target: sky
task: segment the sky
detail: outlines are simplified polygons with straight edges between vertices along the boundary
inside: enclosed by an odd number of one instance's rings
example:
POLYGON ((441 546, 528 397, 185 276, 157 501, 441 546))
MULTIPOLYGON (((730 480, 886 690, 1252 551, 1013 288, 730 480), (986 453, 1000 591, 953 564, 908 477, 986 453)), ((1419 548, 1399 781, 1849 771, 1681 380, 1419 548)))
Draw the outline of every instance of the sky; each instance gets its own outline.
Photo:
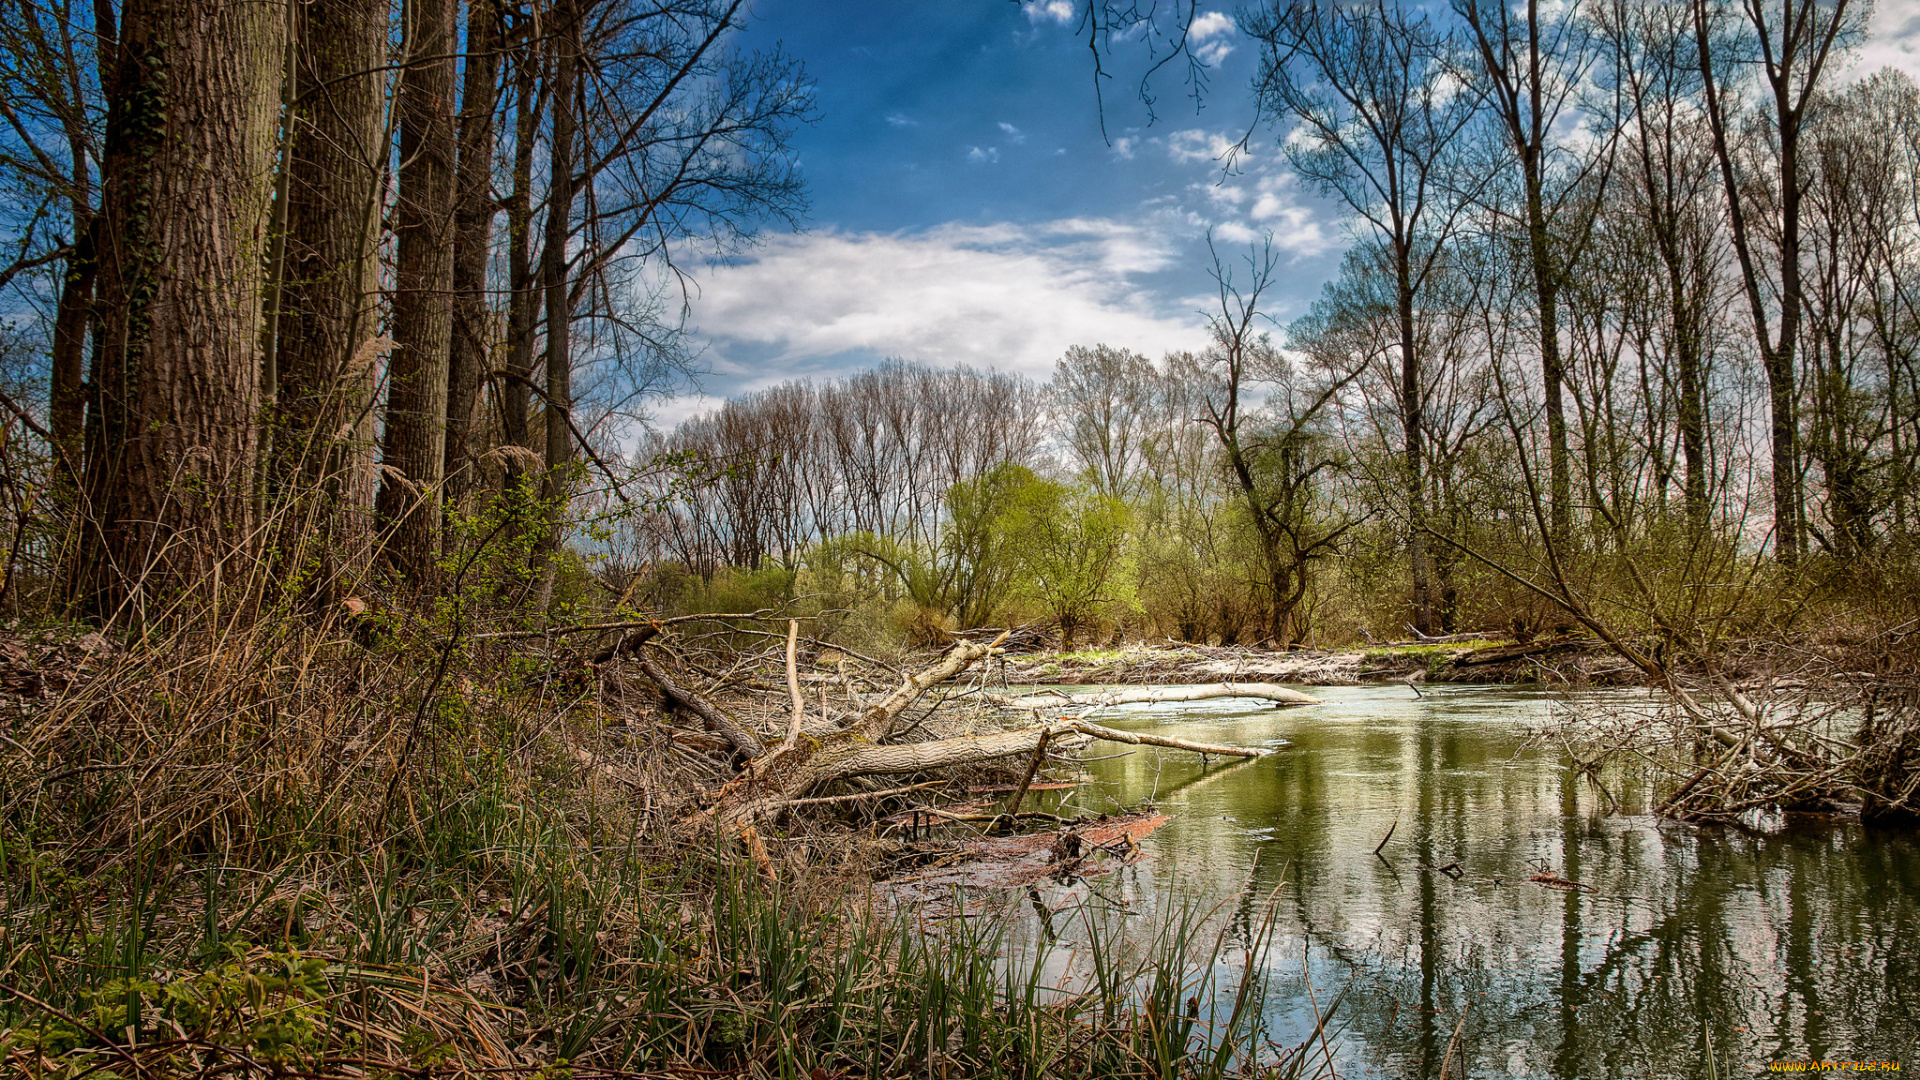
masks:
MULTIPOLYGON (((654 410, 662 425, 711 408, 719 399, 797 378, 829 379, 895 357, 935 366, 991 367, 1045 379, 1068 346, 1107 343, 1148 354, 1204 346, 1205 312, 1213 303, 1208 237, 1231 260, 1268 231, 1283 265, 1267 314, 1281 323, 1304 312, 1335 271, 1350 234, 1338 209, 1298 185, 1278 152, 1278 130, 1253 125, 1250 85, 1256 58, 1229 8, 1199 7, 1193 50, 1208 66, 1197 103, 1184 65, 1163 67, 1151 84, 1153 116, 1136 91, 1144 48, 1118 46, 1118 70, 1097 101, 1086 40, 1076 33, 1086 0, 759 0, 738 48, 780 48, 804 62, 817 87, 818 119, 794 139, 812 207, 800 232, 774 231, 724 265, 696 266, 691 321, 700 350, 697 381, 654 410), (1227 169, 1220 155, 1251 130, 1250 148, 1227 169)), ((1920 76, 1920 0, 1879 0, 1854 74, 1893 65, 1920 76)))

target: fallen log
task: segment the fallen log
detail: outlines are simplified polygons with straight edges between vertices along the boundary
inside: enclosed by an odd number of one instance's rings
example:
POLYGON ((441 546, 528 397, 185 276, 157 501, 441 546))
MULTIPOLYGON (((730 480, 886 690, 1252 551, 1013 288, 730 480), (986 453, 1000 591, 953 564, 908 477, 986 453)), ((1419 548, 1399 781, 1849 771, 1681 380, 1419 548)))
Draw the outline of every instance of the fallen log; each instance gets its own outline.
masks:
POLYGON ((1067 708, 1083 710, 1124 704, 1176 702, 1223 698, 1258 698, 1284 705, 1302 705, 1319 704, 1319 699, 1279 684, 1222 682, 1209 684, 1136 687, 1074 695, 1051 691, 1015 697, 998 696, 988 699, 1001 707, 1021 710, 1067 708))
POLYGON ((954 676, 995 651, 1007 637, 1009 632, 1003 632, 990 642, 966 642, 958 645, 932 665, 921 672, 906 678, 901 685, 878 702, 864 710, 847 729, 865 738, 876 741, 893 734, 892 726, 897 716, 922 695, 929 688, 954 676))
POLYGON ((736 831, 747 828, 830 783, 864 776, 897 775, 965 765, 1035 752, 1044 743, 1075 735, 1133 745, 1149 745, 1213 756, 1257 758, 1274 752, 1268 749, 1204 743, 1143 732, 1121 731, 1073 718, 1065 718, 1048 723, 976 736, 963 736, 916 743, 877 745, 848 737, 816 744, 805 757, 795 754, 787 760, 789 768, 776 772, 762 772, 727 793, 713 811, 720 822, 736 831))

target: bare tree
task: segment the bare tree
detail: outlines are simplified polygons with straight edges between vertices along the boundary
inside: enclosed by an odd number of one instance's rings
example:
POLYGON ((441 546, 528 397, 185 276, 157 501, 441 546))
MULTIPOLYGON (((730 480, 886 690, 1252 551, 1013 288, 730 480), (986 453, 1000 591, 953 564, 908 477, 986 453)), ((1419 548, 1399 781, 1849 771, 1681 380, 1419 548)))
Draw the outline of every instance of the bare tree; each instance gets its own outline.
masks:
POLYGON ((1697 65, 1701 75, 1704 105, 1721 177, 1731 237, 1770 394, 1774 546, 1782 562, 1794 563, 1803 552, 1796 353, 1805 305, 1802 238, 1806 177, 1802 169, 1803 138, 1830 62, 1860 14, 1844 0, 1744 0, 1736 14, 1724 0, 1692 0, 1697 65), (1730 77, 1733 64, 1755 58, 1766 100, 1758 133, 1771 160, 1772 175, 1765 180, 1777 199, 1773 221, 1755 220, 1758 207, 1738 158, 1743 86, 1730 77), (1774 237, 1771 267, 1763 266, 1765 233, 1774 237))
MULTIPOLYGON (((1584 88, 1597 55, 1588 28, 1587 14, 1578 1, 1545 5, 1533 0, 1517 6, 1492 0, 1455 0, 1454 6, 1468 30, 1478 61, 1476 80, 1493 116, 1518 192, 1509 183, 1490 186, 1495 198, 1481 200, 1496 216, 1509 220, 1523 240, 1524 260, 1530 270, 1548 432, 1551 512, 1555 529, 1563 538, 1568 534, 1572 508, 1571 452, 1568 444, 1559 302, 1566 279, 1589 244, 1599 203, 1588 187, 1604 183, 1612 161, 1611 145, 1577 153, 1556 139, 1555 132, 1576 106, 1575 96, 1584 88)), ((1601 120, 1600 130, 1610 134, 1616 127, 1601 120)))
POLYGON ((1450 156, 1476 109, 1449 66, 1450 44, 1421 13, 1401 7, 1346 8, 1296 1, 1265 7, 1248 20, 1248 30, 1265 50, 1255 88, 1265 115, 1292 120, 1297 130, 1282 144, 1295 170, 1317 190, 1340 200, 1378 238, 1394 282, 1400 331, 1402 424, 1408 512, 1406 539, 1413 580, 1412 621, 1421 632, 1433 632, 1436 622, 1423 481, 1422 361, 1415 332, 1415 309, 1420 293, 1439 264, 1467 201, 1453 192, 1450 156))
POLYGON ((1101 494, 1127 499, 1137 494, 1142 483, 1141 459, 1146 450, 1147 396, 1153 373, 1151 362, 1140 354, 1102 344, 1092 347, 1072 346, 1056 364, 1052 387, 1064 415, 1067 447, 1081 469, 1101 494))

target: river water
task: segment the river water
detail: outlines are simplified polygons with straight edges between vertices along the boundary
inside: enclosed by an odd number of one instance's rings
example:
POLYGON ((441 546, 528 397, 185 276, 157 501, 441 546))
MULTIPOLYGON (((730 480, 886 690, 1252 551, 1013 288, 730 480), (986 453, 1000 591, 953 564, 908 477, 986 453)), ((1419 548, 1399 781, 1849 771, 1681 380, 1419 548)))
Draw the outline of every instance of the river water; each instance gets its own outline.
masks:
MULTIPOLYGON (((1551 694, 1495 688, 1402 685, 1312 689, 1324 704, 1279 710, 1259 701, 1221 701, 1103 709, 1086 717, 1111 726, 1208 742, 1279 747, 1274 755, 1236 765, 1148 747, 1086 765, 1093 782, 1045 802, 1099 812, 1152 800, 1173 820, 1142 843, 1148 858, 1113 876, 1048 892, 1046 903, 1063 908, 1096 892, 1142 927, 1181 904, 1213 912, 1212 926, 1245 945, 1270 902, 1276 931, 1261 962, 1271 975, 1264 1016, 1275 1042, 1295 1043, 1312 1031, 1314 1008, 1342 993, 1331 1052, 1341 1076, 1439 1077, 1451 1045, 1450 1077, 1709 1077, 1708 1039, 1717 1077, 1764 1073, 1772 1062, 1897 1062, 1920 1071, 1920 848, 1913 833, 1874 831, 1846 821, 1797 822, 1753 831, 1680 825, 1648 815, 1645 792, 1615 780, 1606 795, 1574 771, 1552 743, 1531 737, 1566 701, 1551 694), (1525 880, 1544 870, 1593 890, 1554 889, 1525 880)), ((1123 749, 1095 743, 1090 758, 1123 749)))

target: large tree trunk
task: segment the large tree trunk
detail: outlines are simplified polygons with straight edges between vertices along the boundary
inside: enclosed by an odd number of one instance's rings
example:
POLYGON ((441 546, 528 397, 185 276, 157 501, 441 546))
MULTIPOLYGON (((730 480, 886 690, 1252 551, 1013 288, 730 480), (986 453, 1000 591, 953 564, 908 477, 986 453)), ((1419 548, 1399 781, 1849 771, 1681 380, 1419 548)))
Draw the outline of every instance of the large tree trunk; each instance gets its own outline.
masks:
POLYGON ((394 353, 389 365, 389 394, 382 454, 386 466, 377 503, 393 566, 417 585, 429 578, 439 538, 446 429, 448 351, 452 324, 452 204, 455 157, 455 0, 406 0, 406 65, 399 84, 399 180, 394 230, 398 245, 393 304, 394 353))
POLYGON ((327 0, 298 6, 297 94, 292 117, 284 279, 278 327, 275 476, 285 496, 322 496, 327 506, 316 515, 297 514, 293 525, 303 531, 318 527, 351 559, 368 537, 374 493, 373 463, 377 312, 378 230, 387 147, 384 80, 378 72, 386 58, 390 6, 383 0, 327 0))
POLYGON ((579 28, 573 0, 560 0, 553 12, 550 109, 552 121, 549 151, 550 179, 541 273, 545 304, 546 334, 544 409, 545 475, 542 497, 549 520, 540 547, 542 607, 549 599, 569 489, 568 466, 572 460, 571 395, 571 285, 567 244, 571 234, 574 185, 579 28))
POLYGON ((87 529, 71 575, 81 606, 97 618, 145 617, 161 594, 217 587, 248 542, 253 516, 261 315, 267 233, 284 60, 286 12, 283 7, 222 0, 129 0, 122 12, 119 48, 110 85, 97 296, 103 335, 93 376, 97 422, 89 424, 85 488, 95 527, 87 529))
POLYGON ((488 366, 492 313, 486 294, 487 268, 495 210, 492 183, 494 152, 494 119, 497 106, 501 40, 499 11, 494 0, 468 0, 466 56, 460 119, 453 264, 454 316, 448 371, 447 433, 444 470, 449 504, 457 504, 473 486, 474 456, 479 449, 475 421, 482 378, 488 366))

